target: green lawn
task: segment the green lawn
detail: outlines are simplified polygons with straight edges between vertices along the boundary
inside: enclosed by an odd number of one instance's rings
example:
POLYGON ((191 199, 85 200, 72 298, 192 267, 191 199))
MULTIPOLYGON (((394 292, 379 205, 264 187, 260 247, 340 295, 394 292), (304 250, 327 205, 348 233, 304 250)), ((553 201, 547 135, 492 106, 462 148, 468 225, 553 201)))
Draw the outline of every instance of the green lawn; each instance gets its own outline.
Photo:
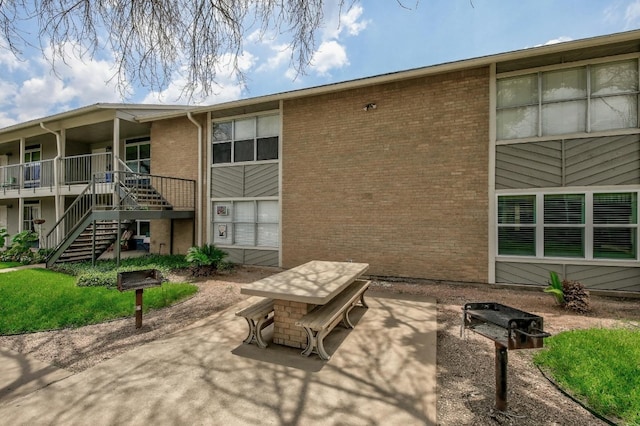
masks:
POLYGON ((596 412, 604 416, 622 419, 625 425, 640 425, 640 329, 600 329, 578 330, 561 333, 546 340, 546 349, 536 354, 534 362, 550 372, 554 379, 562 388, 583 401, 596 412))
POLYGON ((0 262, 0 269, 12 268, 13 267, 21 266, 23 264, 21 264, 17 262, 0 262))
MULTIPOLYGON (((117 318, 135 315, 135 291, 121 292, 103 287, 77 287, 75 277, 43 269, 26 269, 19 271, 0 273, 0 335, 21 333, 81 326, 98 323, 117 318)), ((161 287, 144 289, 143 310, 162 308, 197 292, 197 287, 190 284, 182 284, 164 283, 161 287)))

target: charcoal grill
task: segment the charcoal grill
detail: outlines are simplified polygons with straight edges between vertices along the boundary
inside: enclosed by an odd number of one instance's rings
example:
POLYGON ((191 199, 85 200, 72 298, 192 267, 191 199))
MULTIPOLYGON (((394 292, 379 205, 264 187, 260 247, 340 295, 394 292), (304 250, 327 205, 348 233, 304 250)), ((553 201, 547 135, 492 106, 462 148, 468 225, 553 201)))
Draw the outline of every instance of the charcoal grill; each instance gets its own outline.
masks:
POLYGON ((151 269, 147 270, 124 272, 118 272, 117 287, 119 291, 135 290, 135 304, 135 324, 137 330, 142 327, 143 293, 145 288, 161 286, 163 279, 162 275, 159 270, 151 269))
POLYGON ((508 350, 542 348, 544 344, 543 339, 551 335, 544 331, 543 318, 521 310, 494 302, 466 303, 463 308, 463 321, 461 332, 465 329, 469 329, 493 341, 495 345, 496 391, 496 410, 507 411, 507 378, 508 350))

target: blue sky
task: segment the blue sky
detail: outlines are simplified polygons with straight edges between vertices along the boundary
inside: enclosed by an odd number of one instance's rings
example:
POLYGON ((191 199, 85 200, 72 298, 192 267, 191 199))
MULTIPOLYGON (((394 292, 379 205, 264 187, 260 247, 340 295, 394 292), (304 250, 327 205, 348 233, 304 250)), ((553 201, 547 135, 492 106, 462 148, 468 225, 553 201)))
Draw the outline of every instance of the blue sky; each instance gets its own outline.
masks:
MULTIPOLYGON (((203 105, 287 91, 459 60, 522 49, 557 42, 573 40, 631 30, 640 28, 640 0, 525 0, 515 1, 491 0, 405 0, 385 0, 361 1, 341 13, 332 0, 327 0, 325 7, 325 26, 317 35, 317 49, 312 62, 304 75, 295 76, 290 67, 286 36, 257 38, 256 34, 247 34, 241 63, 247 77, 244 86, 222 69, 215 94, 191 104, 203 105)), ((164 103, 173 104, 186 102, 177 98, 181 87, 179 75, 163 92, 155 93, 140 87, 134 88, 128 99, 121 99, 113 84, 108 83, 112 66, 107 53, 91 61, 70 60, 68 66, 60 65, 55 76, 39 51, 24 51, 24 60, 18 61, 8 51, 0 49, 0 128, 21 122, 100 102, 164 103)))

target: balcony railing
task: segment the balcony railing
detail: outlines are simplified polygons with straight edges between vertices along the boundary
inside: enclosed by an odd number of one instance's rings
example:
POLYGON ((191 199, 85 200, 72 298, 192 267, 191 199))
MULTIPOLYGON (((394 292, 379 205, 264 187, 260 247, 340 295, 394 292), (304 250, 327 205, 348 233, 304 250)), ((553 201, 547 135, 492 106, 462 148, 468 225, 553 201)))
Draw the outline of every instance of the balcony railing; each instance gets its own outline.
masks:
POLYGON ((112 168, 112 153, 100 153, 65 157, 58 160, 58 178, 54 179, 54 159, 4 166, 0 167, 0 194, 13 190, 20 192, 24 190, 34 190, 38 188, 52 188, 56 185, 85 185, 90 182, 94 173, 106 173, 112 168))
POLYGON ((111 153, 100 153, 98 154, 91 154, 66 157, 61 159, 60 176, 59 181, 63 185, 85 184, 90 183, 93 173, 103 173, 111 170, 112 164, 112 157, 111 153))
POLYGON ((54 160, 43 160, 38 161, 0 167, 0 187, 3 191, 12 190, 25 190, 39 188, 51 188, 55 185, 54 172, 54 160))

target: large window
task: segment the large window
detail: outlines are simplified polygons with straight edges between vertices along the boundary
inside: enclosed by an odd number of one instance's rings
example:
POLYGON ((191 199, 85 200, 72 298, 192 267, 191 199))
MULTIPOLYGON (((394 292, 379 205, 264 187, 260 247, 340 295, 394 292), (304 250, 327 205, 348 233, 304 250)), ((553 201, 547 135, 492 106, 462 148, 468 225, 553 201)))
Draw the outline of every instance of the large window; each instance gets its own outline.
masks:
POLYGON ((638 127, 638 61, 634 59, 622 61, 520 75, 499 79, 497 83, 497 140, 504 140, 611 130, 638 127))
POLYGON ((279 115, 270 115, 213 123, 213 145, 212 149, 213 155, 213 164, 237 163, 278 159, 279 133, 279 115))
POLYGON ((279 229, 279 210, 278 201, 270 200, 253 200, 249 201, 236 201, 222 202, 218 201, 213 203, 213 244, 222 245, 253 247, 278 247, 279 241, 278 237, 279 229))
POLYGON ((150 137, 142 137, 140 138, 130 139, 125 142, 125 157, 127 166, 134 172, 147 174, 151 173, 150 137))
POLYGON ((608 193, 596 193, 504 195, 498 197, 498 255, 519 256, 529 256, 543 258, 627 259, 637 259, 638 210, 638 197, 636 192, 608 193))

